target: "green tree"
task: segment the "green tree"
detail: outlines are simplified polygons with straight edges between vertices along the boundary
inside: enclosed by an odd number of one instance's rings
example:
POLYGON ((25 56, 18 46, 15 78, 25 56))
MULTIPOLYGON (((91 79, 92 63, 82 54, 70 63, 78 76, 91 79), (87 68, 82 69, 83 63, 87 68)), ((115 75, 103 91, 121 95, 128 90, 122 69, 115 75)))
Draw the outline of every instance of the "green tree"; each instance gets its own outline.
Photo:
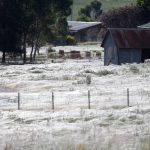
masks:
POLYGON ((139 6, 145 8, 149 10, 150 10, 150 0, 137 0, 138 7, 139 6))
POLYGON ((55 40, 56 41, 52 41, 57 44, 61 43, 59 44, 64 44, 66 40, 67 34, 68 36, 68 31, 67 18, 71 13, 72 9, 71 8, 72 3, 73 5, 73 1, 71 0, 54 0, 53 2, 53 6, 54 12, 58 12, 53 14, 55 14, 55 20, 54 20, 55 22, 53 27, 52 28, 53 32, 53 36, 55 40))
POLYGON ((90 17, 89 17, 84 14, 80 14, 77 18, 76 20, 79 21, 83 21, 88 22, 92 21, 90 17))
POLYGON ((106 32, 107 28, 136 28, 140 25, 146 23, 150 20, 150 11, 148 11, 140 7, 131 5, 133 6, 126 6, 117 8, 104 13, 100 16, 100 20, 103 24, 103 28, 106 32))
MULTIPOLYGON (((67 15, 68 17, 71 13, 71 10, 72 0, 49 0, 37 0, 39 1, 34 0, 36 1, 36 5, 35 9, 36 19, 35 23, 33 27, 35 30, 35 34, 31 34, 30 37, 34 37, 35 38, 31 38, 32 48, 32 50, 30 56, 30 60, 32 60, 33 45, 35 46, 34 51, 33 58, 35 59, 36 54, 38 51, 40 46, 46 42, 48 42, 50 41, 54 43, 54 41, 58 41, 59 42, 63 41, 64 42, 68 33, 67 22, 67 15)), ((30 30, 33 31, 32 29, 30 30)), ((31 33, 33 32, 29 32, 31 33)))
POLYGON ((6 0, 2 0, 0 4, 0 19, 1 17, 0 26, 0 51, 4 52, 3 53, 2 62, 5 63, 5 56, 7 52, 21 52, 21 32, 19 28, 18 15, 17 17, 18 12, 18 9, 16 9, 16 1, 12 0, 13 1, 6 0))
POLYGON ((2 61, 5 62, 5 53, 8 52, 14 51, 14 52, 18 51, 23 52, 24 56, 23 58, 23 62, 26 63, 26 45, 27 43, 31 45, 32 46, 32 50, 30 55, 30 59, 32 62, 32 58, 35 58, 36 54, 38 51, 41 44, 42 44, 52 40, 48 40, 50 39, 54 39, 58 36, 62 36, 63 37, 67 35, 67 16, 70 15, 71 11, 72 0, 18 0, 1 0, 0 3, 0 15, 1 19, 0 26, 0 49, 3 53, 3 57, 2 61))
POLYGON ((97 0, 92 1, 89 5, 88 5, 83 8, 81 8, 78 14, 77 20, 80 21, 78 20, 83 21, 88 20, 89 21, 93 21, 97 20, 97 19, 102 12, 101 6, 102 6, 101 2, 97 0))

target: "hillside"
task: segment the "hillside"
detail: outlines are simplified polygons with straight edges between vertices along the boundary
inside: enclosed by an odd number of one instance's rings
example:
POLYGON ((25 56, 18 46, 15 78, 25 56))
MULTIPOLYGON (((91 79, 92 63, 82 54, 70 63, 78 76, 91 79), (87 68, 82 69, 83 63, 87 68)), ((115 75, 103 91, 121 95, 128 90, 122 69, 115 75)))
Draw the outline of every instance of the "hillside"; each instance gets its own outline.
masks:
MULTIPOLYGON (((136 0, 101 0, 102 4, 102 7, 104 11, 108 11, 110 9, 126 5, 135 4, 136 2, 136 0)), ((73 8, 73 12, 72 19, 75 20, 78 14, 78 12, 80 9, 81 8, 85 6, 91 2, 92 1, 94 0, 74 0, 73 8)), ((71 17, 68 19, 71 20, 71 17)))

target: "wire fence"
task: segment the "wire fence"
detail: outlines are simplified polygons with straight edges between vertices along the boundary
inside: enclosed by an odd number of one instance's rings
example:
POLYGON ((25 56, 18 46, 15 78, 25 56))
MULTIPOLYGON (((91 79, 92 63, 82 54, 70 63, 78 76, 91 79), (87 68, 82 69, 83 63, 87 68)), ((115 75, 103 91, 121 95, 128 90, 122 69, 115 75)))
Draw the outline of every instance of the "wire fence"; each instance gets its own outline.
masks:
POLYGON ((15 93, 4 93, 4 92, 0 94, 0 110, 26 110, 39 111, 43 110, 48 111, 53 111, 51 112, 67 109, 74 109, 78 108, 89 109, 108 109, 110 108, 115 109, 119 109, 127 107, 131 107, 139 104, 145 103, 150 104, 149 97, 150 99, 150 95, 148 91, 144 90, 142 91, 132 90, 128 89, 123 89, 120 93, 116 91, 104 93, 98 90, 92 91, 94 90, 89 91, 91 90, 85 91, 87 90, 79 91, 54 91, 42 93, 19 93, 21 92, 15 93))

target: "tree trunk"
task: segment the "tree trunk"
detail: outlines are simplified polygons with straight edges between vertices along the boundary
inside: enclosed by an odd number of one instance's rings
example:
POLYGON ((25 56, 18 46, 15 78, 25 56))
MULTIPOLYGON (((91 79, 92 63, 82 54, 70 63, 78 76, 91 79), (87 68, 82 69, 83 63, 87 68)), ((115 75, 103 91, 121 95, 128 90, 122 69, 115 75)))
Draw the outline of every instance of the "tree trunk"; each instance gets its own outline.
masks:
POLYGON ((23 60, 23 64, 27 63, 26 62, 26 35, 24 35, 23 48, 23 54, 24 52, 23 60))
POLYGON ((37 51, 38 55, 40 54, 39 51, 40 47, 39 49, 40 46, 38 45, 37 51))
POLYGON ((26 62, 26 50, 24 50, 23 63, 24 65, 26 62))
POLYGON ((35 48, 33 57, 35 61, 36 53, 38 52, 39 54, 39 43, 38 45, 39 41, 41 32, 40 29, 36 37, 35 48))
POLYGON ((3 52, 2 59, 2 63, 5 63, 6 61, 5 56, 6 58, 6 54, 7 53, 3 52))
POLYGON ((33 54, 34 46, 34 42, 32 40, 32 47, 30 55, 30 62, 34 61, 33 60, 33 54))
POLYGON ((33 58, 35 61, 36 54, 38 50, 37 42, 36 44, 35 42, 35 46, 33 58))

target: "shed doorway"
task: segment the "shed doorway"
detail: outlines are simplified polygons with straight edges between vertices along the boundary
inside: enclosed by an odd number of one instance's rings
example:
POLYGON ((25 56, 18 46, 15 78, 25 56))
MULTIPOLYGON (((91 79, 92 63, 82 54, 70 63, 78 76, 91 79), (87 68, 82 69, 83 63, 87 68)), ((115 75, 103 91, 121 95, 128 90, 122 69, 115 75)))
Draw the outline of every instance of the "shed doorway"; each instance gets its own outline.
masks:
POLYGON ((150 59, 150 49, 142 49, 142 53, 141 60, 143 64, 146 59, 150 59))

